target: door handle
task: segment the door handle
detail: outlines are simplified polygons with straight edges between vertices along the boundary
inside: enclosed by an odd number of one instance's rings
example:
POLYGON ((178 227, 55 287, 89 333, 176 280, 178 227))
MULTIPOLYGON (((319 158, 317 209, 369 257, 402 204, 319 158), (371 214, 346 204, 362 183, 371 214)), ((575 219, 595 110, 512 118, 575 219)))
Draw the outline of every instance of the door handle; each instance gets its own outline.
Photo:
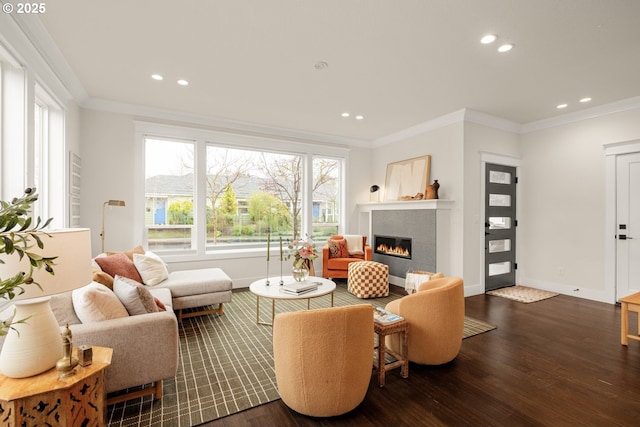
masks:
POLYGON ((618 235, 619 240, 629 240, 634 238, 629 236, 628 236, 624 234, 619 234, 621 235, 618 235))

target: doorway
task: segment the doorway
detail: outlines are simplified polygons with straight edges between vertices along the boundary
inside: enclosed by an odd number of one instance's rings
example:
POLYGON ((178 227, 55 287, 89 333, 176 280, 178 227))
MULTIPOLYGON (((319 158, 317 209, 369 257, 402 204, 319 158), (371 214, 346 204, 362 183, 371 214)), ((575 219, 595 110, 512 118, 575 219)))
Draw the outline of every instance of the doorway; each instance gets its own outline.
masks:
POLYGON ((485 190, 484 213, 485 217, 484 244, 484 273, 485 291, 498 289, 516 284, 516 228, 517 224, 516 215, 516 189, 517 179, 515 167, 490 163, 486 163, 485 170, 485 190))
POLYGON ((616 156, 616 230, 615 234, 616 244, 616 295, 617 299, 640 291, 640 196, 640 153, 631 153, 616 156))

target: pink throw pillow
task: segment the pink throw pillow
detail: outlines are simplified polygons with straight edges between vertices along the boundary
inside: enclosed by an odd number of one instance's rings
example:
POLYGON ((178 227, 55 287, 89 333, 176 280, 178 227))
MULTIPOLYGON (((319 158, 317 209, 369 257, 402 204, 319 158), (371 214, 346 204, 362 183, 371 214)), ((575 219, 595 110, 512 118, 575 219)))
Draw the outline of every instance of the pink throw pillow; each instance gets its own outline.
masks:
POLYGON ((117 275, 128 278, 140 283, 143 283, 142 279, 132 260, 128 256, 123 253, 117 253, 104 257, 105 256, 95 258, 96 263, 98 264, 103 271, 113 277, 117 275))

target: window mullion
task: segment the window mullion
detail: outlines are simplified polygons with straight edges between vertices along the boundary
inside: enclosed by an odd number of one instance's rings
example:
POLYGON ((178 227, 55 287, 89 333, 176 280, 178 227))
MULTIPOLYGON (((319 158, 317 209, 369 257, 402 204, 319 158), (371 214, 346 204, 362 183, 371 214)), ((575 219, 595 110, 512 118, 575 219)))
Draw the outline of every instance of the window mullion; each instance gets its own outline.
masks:
POLYGON ((206 252, 207 230, 207 186, 206 181, 207 165, 206 142, 198 139, 195 143, 195 183, 196 189, 195 194, 196 200, 194 200, 195 208, 194 228, 192 236, 195 240, 198 255, 204 255, 206 252))
POLYGON ((309 154, 304 155, 303 180, 302 203, 303 203, 302 210, 302 237, 307 235, 312 236, 313 232, 313 219, 312 215, 313 191, 313 156, 309 154))

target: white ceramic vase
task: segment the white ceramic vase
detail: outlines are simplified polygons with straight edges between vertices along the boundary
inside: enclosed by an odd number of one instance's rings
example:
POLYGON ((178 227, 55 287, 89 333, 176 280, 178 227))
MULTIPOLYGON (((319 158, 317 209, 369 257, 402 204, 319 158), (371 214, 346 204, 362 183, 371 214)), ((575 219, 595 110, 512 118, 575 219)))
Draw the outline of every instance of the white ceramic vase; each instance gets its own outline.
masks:
POLYGON ((15 302, 16 310, 13 320, 16 321, 26 319, 25 323, 14 324, 5 338, 3 346, 0 352, 0 371, 5 375, 12 378, 23 378, 39 374, 55 366, 57 361, 63 356, 60 328, 50 306, 50 296, 28 300, 15 302))

